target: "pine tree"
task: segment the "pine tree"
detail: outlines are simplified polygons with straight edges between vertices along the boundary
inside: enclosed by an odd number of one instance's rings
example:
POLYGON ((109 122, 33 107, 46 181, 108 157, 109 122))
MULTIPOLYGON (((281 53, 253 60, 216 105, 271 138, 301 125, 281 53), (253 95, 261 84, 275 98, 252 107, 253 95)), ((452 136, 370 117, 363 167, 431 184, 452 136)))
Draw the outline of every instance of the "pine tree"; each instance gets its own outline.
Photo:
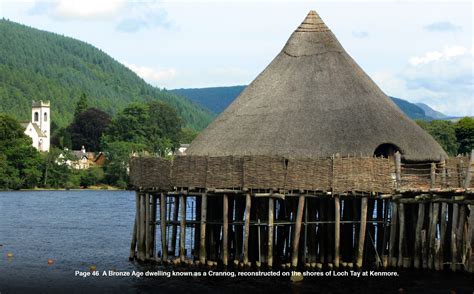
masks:
POLYGON ((79 99, 78 103, 77 103, 74 116, 75 118, 79 116, 78 115, 82 113, 88 109, 88 101, 87 97, 85 93, 82 93, 81 97, 79 99))

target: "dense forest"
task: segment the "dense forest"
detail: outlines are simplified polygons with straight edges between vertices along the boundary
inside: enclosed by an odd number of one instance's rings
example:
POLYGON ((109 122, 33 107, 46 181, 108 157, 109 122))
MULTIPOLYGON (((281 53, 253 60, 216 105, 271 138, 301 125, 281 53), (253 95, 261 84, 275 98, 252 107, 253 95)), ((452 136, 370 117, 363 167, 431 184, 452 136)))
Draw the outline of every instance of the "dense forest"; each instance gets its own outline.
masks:
POLYGON ((162 101, 175 108, 186 125, 196 130, 200 130, 207 126, 213 117, 209 111, 184 98, 169 92, 152 87, 126 67, 95 47, 81 41, 32 28, 3 19, 0 24, 0 112, 5 112, 20 120, 30 120, 31 100, 51 100, 52 112, 56 124, 60 127, 66 127, 72 120, 76 103, 84 92, 87 96, 91 106, 104 111, 113 116, 132 102, 148 102, 156 100, 162 101))
MULTIPOLYGON (((244 90, 246 86, 231 86, 229 87, 219 87, 201 88, 179 89, 170 90, 175 93, 184 96, 193 101, 210 110, 215 114, 218 114, 225 110, 229 104, 233 102, 238 95, 244 90)), ((412 119, 428 120, 441 118, 442 114, 433 110, 423 103, 423 107, 399 98, 390 97, 400 109, 412 119), (432 117, 426 113, 429 112, 437 115, 436 117, 432 117)))

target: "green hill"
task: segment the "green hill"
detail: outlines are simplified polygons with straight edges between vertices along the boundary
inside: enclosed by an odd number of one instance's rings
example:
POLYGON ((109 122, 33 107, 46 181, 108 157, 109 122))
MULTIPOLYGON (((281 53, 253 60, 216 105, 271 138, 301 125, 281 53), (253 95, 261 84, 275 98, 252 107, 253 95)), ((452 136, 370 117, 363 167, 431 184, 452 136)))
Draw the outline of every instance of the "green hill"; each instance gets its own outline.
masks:
POLYGON ((51 100, 52 106, 52 117, 55 123, 61 126, 67 125, 72 119, 76 103, 83 91, 87 96, 91 107, 97 107, 112 115, 119 111, 131 102, 151 101, 157 99, 165 102, 176 108, 179 114, 190 127, 199 130, 207 126, 214 117, 210 112, 185 98, 163 90, 152 87, 126 67, 102 51, 84 42, 67 37, 35 29, 3 19, 0 23, 0 112, 6 112, 21 120, 29 120, 31 113, 31 100, 51 100))
POLYGON ((433 109, 429 106, 423 103, 416 103, 416 105, 423 109, 426 115, 427 115, 435 119, 440 119, 440 120, 448 118, 448 116, 440 112, 433 109))
MULTIPOLYGON (((215 87, 191 89, 180 89, 170 90, 175 93, 184 96, 206 108, 213 112, 215 114, 219 114, 244 90, 246 86, 231 86, 229 87, 215 87)), ((412 119, 432 120, 433 118, 425 114, 425 111, 419 106, 415 104, 399 98, 390 97, 400 109, 412 119)))
POLYGON ((244 90, 246 86, 232 86, 228 87, 220 87, 198 88, 180 89, 170 90, 177 94, 184 96, 208 109, 215 114, 218 114, 225 110, 230 103, 244 90))

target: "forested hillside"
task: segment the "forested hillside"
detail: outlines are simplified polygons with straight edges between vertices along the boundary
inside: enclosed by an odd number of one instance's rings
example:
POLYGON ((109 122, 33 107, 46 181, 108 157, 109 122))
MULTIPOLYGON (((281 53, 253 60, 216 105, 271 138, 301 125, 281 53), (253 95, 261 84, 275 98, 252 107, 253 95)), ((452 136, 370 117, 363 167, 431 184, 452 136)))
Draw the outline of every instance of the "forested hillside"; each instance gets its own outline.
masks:
POLYGON ((214 113, 218 114, 225 110, 230 103, 244 90, 246 86, 231 86, 229 87, 220 87, 179 89, 171 90, 175 93, 184 96, 208 109, 214 113))
MULTIPOLYGON (((232 86, 228 87, 216 87, 192 89, 176 89, 172 91, 180 95, 182 95, 199 104, 216 114, 221 112, 244 90, 246 86, 232 86)), ((400 109, 412 119, 431 120, 432 118, 428 115, 426 115, 424 110, 420 107, 414 104, 400 98, 390 97, 400 109)))
POLYGON ((212 114, 207 110, 190 101, 186 98, 150 86, 133 72, 100 50, 86 43, 70 38, 32 28, 3 19, 0 22, 0 112, 6 112, 20 120, 30 120, 31 100, 51 100, 52 106, 52 116, 55 123, 60 126, 65 126, 72 121, 75 105, 82 93, 87 95, 91 107, 95 107, 103 110, 112 115, 123 109, 131 102, 146 102, 158 99, 167 103, 176 109, 187 125, 199 130, 207 126, 212 119, 212 114))

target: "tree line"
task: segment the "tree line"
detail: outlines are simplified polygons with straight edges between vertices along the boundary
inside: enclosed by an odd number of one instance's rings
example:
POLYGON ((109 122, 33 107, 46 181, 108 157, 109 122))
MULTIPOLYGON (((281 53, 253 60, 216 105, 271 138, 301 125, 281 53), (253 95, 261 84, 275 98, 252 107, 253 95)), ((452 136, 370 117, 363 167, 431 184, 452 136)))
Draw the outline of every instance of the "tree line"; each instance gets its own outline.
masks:
POLYGON ((421 121, 416 121, 419 125, 429 133, 443 148, 449 156, 455 156, 459 154, 463 154, 470 153, 473 148, 474 150, 474 118, 469 117, 465 117, 455 122, 445 120, 421 121))
POLYGON ((144 103, 131 103, 113 118, 107 113, 96 108, 90 107, 86 95, 82 95, 76 105, 74 119, 68 127, 60 128, 56 125, 52 126, 51 148, 49 152, 38 152, 32 145, 31 138, 25 135, 23 127, 12 117, 6 114, 0 114, 0 189, 45 188, 71 188, 88 187, 94 185, 109 185, 122 188, 126 187, 128 180, 128 164, 130 157, 133 153, 147 153, 165 157, 172 153, 181 143, 188 143, 198 134, 194 130, 183 126, 183 121, 172 107, 159 101, 144 103), (104 167, 96 166, 83 170, 71 168, 71 162, 78 160, 71 150, 80 150, 84 146, 87 151, 98 153, 103 152, 106 158, 104 167))

